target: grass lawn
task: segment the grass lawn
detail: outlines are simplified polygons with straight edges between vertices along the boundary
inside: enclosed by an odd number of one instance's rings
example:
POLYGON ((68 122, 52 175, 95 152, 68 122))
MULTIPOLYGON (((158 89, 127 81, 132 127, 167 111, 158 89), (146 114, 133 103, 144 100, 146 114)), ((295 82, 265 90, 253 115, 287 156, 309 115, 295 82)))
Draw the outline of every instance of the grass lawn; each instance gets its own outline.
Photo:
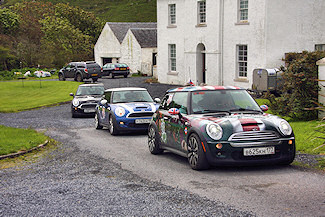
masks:
POLYGON ((39 145, 44 143, 48 138, 44 135, 40 133, 38 133, 34 130, 30 129, 19 129, 8 127, 7 127, 0 125, 0 155, 4 155, 17 152, 20 151, 28 150, 39 145))
POLYGON ((68 93, 75 92, 80 83, 76 82, 68 81, 41 81, 38 80, 34 81, 29 81, 23 82, 19 81, 15 82, 0 82, 0 112, 16 112, 30 109, 37 108, 44 106, 48 106, 59 103, 67 101, 72 100, 72 97, 68 93))

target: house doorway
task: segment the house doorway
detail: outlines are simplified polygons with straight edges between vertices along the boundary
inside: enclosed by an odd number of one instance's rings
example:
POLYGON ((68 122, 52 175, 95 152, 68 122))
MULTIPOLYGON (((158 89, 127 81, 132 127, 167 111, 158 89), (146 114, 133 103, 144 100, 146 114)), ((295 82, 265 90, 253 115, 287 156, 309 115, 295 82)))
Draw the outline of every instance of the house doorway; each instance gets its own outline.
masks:
POLYGON ((197 45, 196 54, 196 79, 197 85, 199 85, 203 83, 206 83, 206 50, 204 44, 201 43, 197 45))
POLYGON ((103 66, 104 65, 107 63, 112 63, 112 58, 102 58, 103 62, 103 66))

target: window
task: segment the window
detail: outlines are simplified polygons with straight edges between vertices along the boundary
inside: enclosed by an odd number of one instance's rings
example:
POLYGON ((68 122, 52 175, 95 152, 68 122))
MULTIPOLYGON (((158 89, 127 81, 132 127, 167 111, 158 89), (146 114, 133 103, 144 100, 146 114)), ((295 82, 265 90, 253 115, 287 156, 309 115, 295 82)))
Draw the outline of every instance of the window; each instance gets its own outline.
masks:
POLYGON ((169 7, 169 25, 175 25, 176 23, 176 5, 174 4, 170 4, 169 7))
POLYGON ((206 22, 206 2, 205 0, 203 1, 198 1, 198 24, 205 24, 206 22))
POLYGON ((187 114, 187 106, 188 92, 176 92, 174 95, 172 103, 172 107, 174 108, 178 108, 180 112, 180 113, 187 114))
POLYGON ((237 45, 237 66, 238 76, 241 77, 247 77, 247 45, 237 45))
POLYGON ((316 44, 315 47, 315 51, 325 51, 325 44, 316 44))
POLYGON ((239 4, 238 19, 239 22, 243 22, 248 21, 248 0, 239 0, 239 4))
POLYGON ((176 71, 176 45, 174 44, 169 44, 169 70, 172 71, 176 71))
POLYGON ((105 97, 105 98, 108 102, 109 104, 111 100, 111 98, 112 92, 108 91, 110 92, 106 92, 104 93, 105 97))

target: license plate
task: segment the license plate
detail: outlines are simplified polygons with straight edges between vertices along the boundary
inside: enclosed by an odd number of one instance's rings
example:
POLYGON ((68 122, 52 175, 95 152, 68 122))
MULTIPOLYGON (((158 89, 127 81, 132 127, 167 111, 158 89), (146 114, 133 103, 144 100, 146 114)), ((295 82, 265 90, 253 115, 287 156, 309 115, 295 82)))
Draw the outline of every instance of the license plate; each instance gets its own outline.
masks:
POLYGON ((126 68, 120 68, 120 70, 126 70, 126 68))
POLYGON ((95 112, 95 109, 84 109, 84 112, 87 113, 91 113, 95 112))
POLYGON ((92 76, 97 76, 99 74, 92 74, 92 76))
POLYGON ((135 122, 137 124, 145 124, 150 123, 151 119, 136 119, 135 122))
POLYGON ((266 155, 275 154, 275 147, 273 146, 269 146, 271 147, 267 147, 251 148, 244 148, 243 151, 244 156, 249 156, 266 155))

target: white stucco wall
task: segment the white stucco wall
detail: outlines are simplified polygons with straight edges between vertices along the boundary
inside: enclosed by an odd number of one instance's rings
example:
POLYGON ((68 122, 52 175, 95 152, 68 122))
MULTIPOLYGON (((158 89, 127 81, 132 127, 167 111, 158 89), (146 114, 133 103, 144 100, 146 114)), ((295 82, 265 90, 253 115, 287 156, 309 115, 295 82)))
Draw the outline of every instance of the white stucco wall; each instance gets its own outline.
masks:
POLYGON ((157 68, 159 81, 163 83, 182 84, 188 82, 190 78, 194 81, 196 80, 196 47, 201 42, 206 48, 207 83, 213 85, 217 84, 238 86, 246 88, 251 88, 253 80, 252 73, 255 68, 277 68, 284 64, 282 60, 285 53, 306 50, 313 51, 315 44, 325 44, 325 13, 323 13, 325 6, 325 0, 250 0, 248 8, 248 24, 237 23, 238 9, 238 0, 206 0, 207 27, 197 27, 197 0, 157 0, 158 50, 157 68), (247 79, 239 79, 237 73, 237 55, 236 45, 248 45, 247 79), (177 72, 173 74, 168 72, 168 44, 176 44, 177 72), (172 28, 168 26, 168 4, 176 4, 176 27, 172 28))
MULTIPOLYGON (((325 105, 325 87, 325 57, 317 62, 319 74, 318 75, 320 81, 319 82, 320 89, 318 98, 319 102, 325 105)), ((320 119, 325 117, 325 111, 319 111, 318 117, 320 118, 320 119)))
POLYGON ((133 34, 129 29, 121 44, 121 56, 120 63, 125 63, 129 65, 131 74, 132 73, 137 73, 141 68, 141 48, 138 42, 133 34))
POLYGON ((120 58, 121 57, 120 50, 120 46, 121 46, 118 40, 107 23, 106 23, 94 47, 94 57, 96 62, 99 63, 102 67, 103 63, 102 58, 115 58, 116 62, 116 58, 120 58))

